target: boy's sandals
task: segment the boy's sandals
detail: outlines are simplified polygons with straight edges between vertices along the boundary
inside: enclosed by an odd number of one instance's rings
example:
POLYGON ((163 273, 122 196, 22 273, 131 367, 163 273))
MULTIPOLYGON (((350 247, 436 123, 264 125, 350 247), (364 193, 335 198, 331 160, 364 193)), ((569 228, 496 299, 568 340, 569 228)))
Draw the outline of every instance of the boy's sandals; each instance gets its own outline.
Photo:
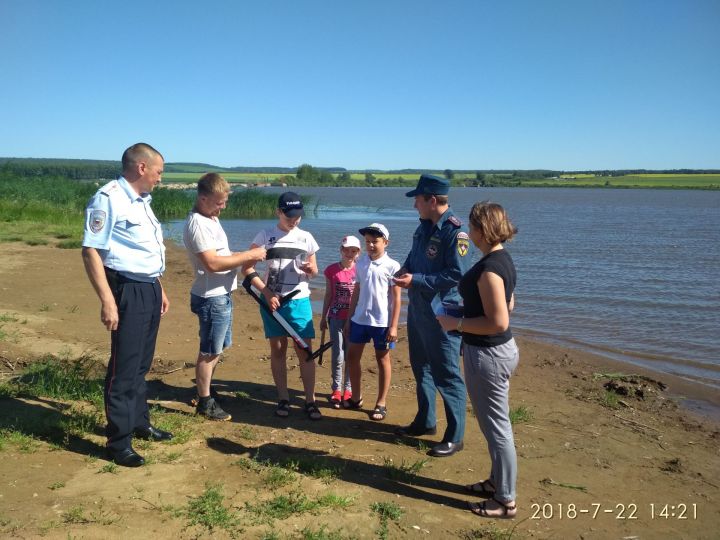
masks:
POLYGON ((290 411, 289 401, 285 399, 279 401, 275 410, 275 415, 282 418, 288 418, 290 411))
POLYGON ((383 421, 387 414, 387 410, 386 406, 382 405, 376 405, 369 415, 370 419, 374 421, 383 421))
POLYGON ((503 519, 511 519, 515 517, 517 513, 517 506, 515 502, 511 505, 500 502, 496 499, 493 498, 481 503, 468 502, 468 507, 473 514, 483 517, 503 519), (492 501, 498 504, 498 508, 488 508, 487 504, 492 501))
POLYGON ((463 486, 465 490, 478 496, 484 498, 493 498, 495 494, 495 487, 490 479, 488 479, 472 484, 463 486))
POLYGON ((345 400, 342 404, 345 409, 353 409, 357 410, 362 408, 363 404, 363 398, 361 397, 356 401, 352 399, 345 400))
POLYGON ((309 419, 315 421, 321 420, 322 416, 321 412, 317 406, 316 402, 305 402, 305 412, 309 419))

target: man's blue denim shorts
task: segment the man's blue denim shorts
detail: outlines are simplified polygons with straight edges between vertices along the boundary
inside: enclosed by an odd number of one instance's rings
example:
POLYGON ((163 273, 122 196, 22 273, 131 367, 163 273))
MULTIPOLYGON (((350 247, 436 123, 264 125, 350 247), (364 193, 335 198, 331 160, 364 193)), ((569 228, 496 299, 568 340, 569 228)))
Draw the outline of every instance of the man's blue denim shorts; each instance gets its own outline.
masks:
POLYGON ((386 341, 388 327, 376 327, 368 325, 364 325, 358 324, 351 320, 350 323, 350 333, 348 342, 358 344, 366 344, 372 339, 375 350, 386 350, 395 348, 395 343, 386 341))
POLYGON ((190 310, 197 315, 199 319, 200 354, 207 355, 219 355, 232 344, 233 301, 230 293, 224 295, 204 298, 191 293, 190 310))

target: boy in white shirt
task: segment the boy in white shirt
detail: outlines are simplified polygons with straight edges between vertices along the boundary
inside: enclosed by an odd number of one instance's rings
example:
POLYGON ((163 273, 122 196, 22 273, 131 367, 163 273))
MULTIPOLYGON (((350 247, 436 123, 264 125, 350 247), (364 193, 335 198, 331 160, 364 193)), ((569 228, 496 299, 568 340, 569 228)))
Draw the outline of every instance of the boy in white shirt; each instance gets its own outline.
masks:
MULTIPOLYGON (((272 311, 277 311, 287 321, 311 349, 315 334, 312 317, 309 282, 318 272, 315 253, 320 249, 312 234, 298 227, 304 213, 302 201, 297 193, 287 192, 280 195, 276 212, 279 221, 274 227, 260 231, 252 242, 251 249, 263 246, 267 249, 267 271, 263 279, 252 266, 242 268, 245 276, 250 277, 252 286, 262 293, 263 299, 272 311), (280 301, 285 295, 298 291, 291 299, 281 305, 280 301)), ((285 418, 289 415, 290 409, 287 381, 287 356, 288 334, 271 315, 261 308, 260 312, 263 322, 265 334, 270 346, 272 375, 278 392, 278 403, 274 415, 285 418)), ((315 401, 315 362, 306 360, 308 354, 295 344, 305 396, 305 412, 310 420, 320 420, 322 415, 315 401)))
POLYGON ((401 303, 401 289, 394 284, 393 276, 402 266, 386 254, 386 248, 389 242, 389 233, 386 227, 378 222, 358 230, 364 236, 367 253, 359 259, 356 265, 356 283, 349 310, 352 315, 346 324, 346 334, 349 342, 348 353, 348 366, 353 391, 357 398, 344 401, 343 406, 350 409, 361 409, 363 404, 361 385, 361 359, 365 344, 373 340, 379 370, 378 393, 375 407, 369 414, 370 420, 383 421, 387 414, 386 402, 391 380, 391 362, 390 351, 395 346, 401 303))
POLYGON ((244 252, 233 253, 229 249, 228 240, 218 218, 229 197, 230 187, 223 177, 215 173, 207 173, 198 180, 196 202, 185 223, 183 237, 195 278, 190 297, 191 311, 198 316, 200 325, 200 347, 195 369, 197 390, 196 412, 210 420, 227 421, 232 417, 217 404, 218 394, 211 386, 211 379, 221 354, 232 344, 232 328, 233 310, 232 291, 237 288, 237 267, 247 263, 260 261, 265 258, 265 249, 261 247, 244 252))

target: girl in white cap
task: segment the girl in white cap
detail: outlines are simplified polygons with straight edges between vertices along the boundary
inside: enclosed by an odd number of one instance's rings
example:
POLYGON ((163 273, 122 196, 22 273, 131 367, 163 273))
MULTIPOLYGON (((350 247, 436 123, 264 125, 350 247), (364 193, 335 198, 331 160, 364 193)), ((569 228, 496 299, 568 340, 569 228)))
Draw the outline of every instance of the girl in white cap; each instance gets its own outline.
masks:
POLYGON ((330 330, 330 339, 333 343, 331 364, 332 382, 332 392, 330 399, 332 406, 338 410, 341 406, 341 402, 352 399, 352 389, 348 370, 344 368, 347 347, 347 343, 343 334, 343 329, 349 316, 349 307, 356 280, 356 272, 355 263, 361 250, 361 245, 359 239, 351 234, 342 238, 340 249, 340 260, 326 267, 324 273, 326 280, 325 293, 320 327, 321 331, 330 330))

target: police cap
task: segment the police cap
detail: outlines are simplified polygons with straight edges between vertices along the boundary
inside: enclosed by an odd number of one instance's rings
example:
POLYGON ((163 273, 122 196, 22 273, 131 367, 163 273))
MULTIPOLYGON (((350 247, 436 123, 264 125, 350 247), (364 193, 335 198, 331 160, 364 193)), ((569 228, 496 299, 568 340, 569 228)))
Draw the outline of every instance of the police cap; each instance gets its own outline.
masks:
POLYGON ((417 195, 447 195, 449 192, 450 184, 447 179, 432 175, 422 174, 415 189, 406 193, 406 197, 413 197, 417 195))

